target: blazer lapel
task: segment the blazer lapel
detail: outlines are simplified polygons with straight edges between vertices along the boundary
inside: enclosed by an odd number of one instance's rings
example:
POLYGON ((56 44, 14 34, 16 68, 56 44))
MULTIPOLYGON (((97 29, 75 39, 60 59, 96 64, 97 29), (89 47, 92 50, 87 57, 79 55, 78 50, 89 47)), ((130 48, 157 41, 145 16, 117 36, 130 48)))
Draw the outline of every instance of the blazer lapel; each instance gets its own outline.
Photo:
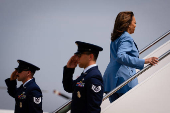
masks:
MULTIPOLYGON (((138 51, 139 54, 139 51, 136 43, 133 41, 138 51)), ((138 57, 139 59, 139 56, 138 57)))

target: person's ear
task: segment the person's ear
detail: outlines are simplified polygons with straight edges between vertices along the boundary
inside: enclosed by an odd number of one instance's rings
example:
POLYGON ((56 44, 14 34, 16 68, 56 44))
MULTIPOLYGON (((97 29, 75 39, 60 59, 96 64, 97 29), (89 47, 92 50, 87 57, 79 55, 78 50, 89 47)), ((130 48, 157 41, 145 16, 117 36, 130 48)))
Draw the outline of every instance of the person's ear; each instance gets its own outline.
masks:
POLYGON ((94 59, 94 55, 92 54, 90 54, 90 59, 88 60, 93 60, 94 59))
POLYGON ((31 71, 28 71, 28 75, 31 75, 31 71))

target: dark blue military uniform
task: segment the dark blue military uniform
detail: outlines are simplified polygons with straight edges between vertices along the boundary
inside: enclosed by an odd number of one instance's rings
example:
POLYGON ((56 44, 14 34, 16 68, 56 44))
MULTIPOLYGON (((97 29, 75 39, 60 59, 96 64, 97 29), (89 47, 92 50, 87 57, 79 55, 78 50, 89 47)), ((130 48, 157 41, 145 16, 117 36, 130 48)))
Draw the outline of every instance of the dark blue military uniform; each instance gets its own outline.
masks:
MULTIPOLYGON (((14 74, 14 71, 11 76, 11 78, 13 78, 13 76, 17 76, 19 80, 20 73, 21 74, 22 74, 22 71, 31 71, 32 73, 31 79, 30 77, 28 80, 29 81, 24 82, 25 83, 23 87, 23 84, 18 88, 17 89, 17 84, 16 79, 12 79, 10 81, 10 78, 6 79, 5 81, 8 88, 8 94, 14 98, 15 98, 15 113, 43 113, 42 106, 42 94, 41 90, 37 84, 36 83, 34 78, 32 78, 35 72, 35 71, 40 70, 40 68, 32 64, 22 60, 17 60, 17 61, 19 64, 17 68, 15 68, 18 74, 19 75, 14 74)), ((23 76, 26 78, 27 77, 26 75, 21 75, 23 76)), ((22 78, 20 81, 22 81, 23 83, 22 78)))
POLYGON ((103 81, 102 76, 99 70, 98 71, 98 66, 93 67, 88 70, 87 71, 86 73, 82 73, 80 77, 73 81, 72 79, 75 68, 67 68, 65 65, 64 69, 63 80, 63 84, 65 91, 70 92, 68 93, 73 93, 72 95, 71 112, 72 113, 100 113, 101 109, 100 106, 102 101, 103 95, 103 81))
MULTIPOLYGON (((103 85, 103 81, 102 76, 99 70, 98 71, 98 66, 95 64, 98 56, 99 52, 103 50, 104 49, 96 45, 84 42, 77 41, 75 42, 78 47, 78 49, 74 56, 68 61, 67 66, 64 67, 63 78, 63 86, 66 92, 72 93, 71 113, 100 113, 101 109, 100 106, 102 102, 103 96, 103 90, 104 92, 103 85), (75 80, 73 80, 73 76, 75 68, 77 64, 75 63, 78 63, 80 67, 85 69, 83 73, 75 80), (82 54, 86 54, 88 55, 93 54, 93 59, 87 60, 86 59, 83 61, 83 59, 81 57, 82 54), (80 58, 81 59, 75 59, 77 60, 71 59, 75 57, 76 56, 80 58), (82 60, 83 62, 81 63, 82 60), (74 66, 69 66, 72 65, 74 66)), ((88 56, 84 57, 84 58, 88 58, 86 57, 88 56)))
POLYGON ((31 80, 23 87, 23 85, 22 85, 18 88, 16 88, 17 83, 16 80, 10 81, 10 78, 6 79, 5 81, 8 88, 8 92, 11 97, 15 98, 16 103, 15 104, 15 113, 43 113, 42 108, 42 93, 39 87, 36 83, 34 78, 31 80))

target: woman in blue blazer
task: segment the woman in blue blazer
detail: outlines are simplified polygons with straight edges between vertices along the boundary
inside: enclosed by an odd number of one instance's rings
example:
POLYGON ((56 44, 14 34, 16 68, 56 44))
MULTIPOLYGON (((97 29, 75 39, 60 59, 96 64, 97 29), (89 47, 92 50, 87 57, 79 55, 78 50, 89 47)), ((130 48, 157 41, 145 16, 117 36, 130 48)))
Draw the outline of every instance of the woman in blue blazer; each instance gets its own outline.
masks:
MULTIPOLYGON (((157 57, 153 57, 146 59, 140 59, 139 56, 139 52, 136 44, 130 34, 134 33, 136 25, 136 21, 133 12, 120 12, 117 16, 114 27, 111 37, 110 52, 110 61, 107 67, 103 77, 104 83, 104 89, 106 94, 115 88, 128 79, 136 73, 136 69, 143 69, 144 65, 149 63, 153 65, 157 64, 158 60, 158 58, 157 57)), ((115 93, 111 96, 110 95, 109 99, 111 103, 124 94, 132 88, 138 84, 138 82, 137 78, 136 78, 115 93)))

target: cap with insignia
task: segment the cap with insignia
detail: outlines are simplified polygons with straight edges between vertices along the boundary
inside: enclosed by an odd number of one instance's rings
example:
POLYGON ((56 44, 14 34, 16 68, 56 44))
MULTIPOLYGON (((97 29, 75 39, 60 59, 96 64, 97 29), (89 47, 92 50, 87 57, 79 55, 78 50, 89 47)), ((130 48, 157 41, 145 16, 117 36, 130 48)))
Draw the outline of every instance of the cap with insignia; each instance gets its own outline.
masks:
POLYGON ((93 52, 98 53, 100 53, 98 52, 103 50, 103 48, 102 47, 92 44, 84 42, 78 41, 75 42, 78 47, 78 49, 76 53, 74 54, 79 54, 83 52, 90 52, 95 53, 93 52))
POLYGON ((34 73, 35 71, 40 70, 40 68, 32 64, 22 60, 17 60, 17 61, 19 64, 17 68, 14 69, 19 70, 28 70, 34 73))

